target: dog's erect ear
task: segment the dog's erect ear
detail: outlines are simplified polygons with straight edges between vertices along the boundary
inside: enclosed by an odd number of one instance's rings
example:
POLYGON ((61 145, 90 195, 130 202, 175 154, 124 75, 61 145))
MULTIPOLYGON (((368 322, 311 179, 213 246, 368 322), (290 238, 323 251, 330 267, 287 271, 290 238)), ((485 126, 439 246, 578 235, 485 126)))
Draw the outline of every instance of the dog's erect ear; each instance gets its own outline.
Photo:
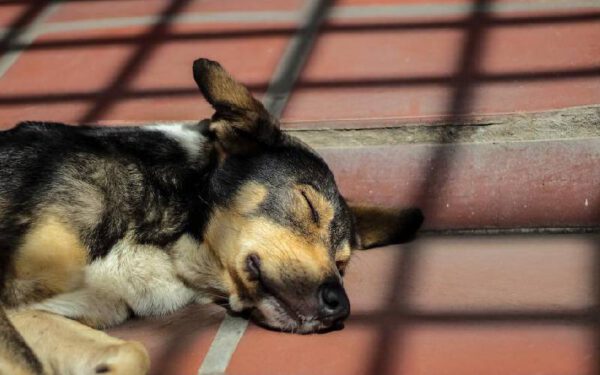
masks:
POLYGON ((234 79, 223 69, 219 63, 206 59, 199 59, 194 62, 193 67, 194 78, 205 99, 211 104, 216 111, 211 120, 209 131, 213 135, 225 154, 243 154, 253 152, 261 147, 274 145, 281 140, 281 134, 277 120, 273 118, 259 101, 252 96, 248 89, 234 79))
POLYGON ((349 205, 355 219, 356 241, 359 249, 364 249, 391 244, 408 242, 413 239, 424 221, 424 217, 420 209, 413 208, 400 210, 386 209, 377 207, 365 206, 357 206, 349 205))

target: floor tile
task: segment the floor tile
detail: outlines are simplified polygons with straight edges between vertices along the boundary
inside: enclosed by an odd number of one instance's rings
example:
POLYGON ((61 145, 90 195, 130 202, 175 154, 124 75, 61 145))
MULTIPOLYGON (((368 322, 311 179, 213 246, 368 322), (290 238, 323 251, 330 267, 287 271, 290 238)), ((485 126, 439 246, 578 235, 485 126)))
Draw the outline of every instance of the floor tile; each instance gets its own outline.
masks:
POLYGON ((0 3, 0 28, 21 27, 32 22, 36 16, 40 14, 44 8, 48 5, 48 1, 25 1, 19 2, 15 1, 3 3, 0 3))
POLYGON ((228 374, 409 374, 425 375, 480 374, 558 374, 591 375, 598 364, 594 358, 596 335, 588 324, 593 317, 589 305, 597 293, 590 283, 595 278, 591 264, 600 242, 598 236, 569 236, 436 237, 418 239, 411 244, 360 252, 352 260, 345 283, 352 303, 352 315, 343 330, 320 335, 299 336, 271 332, 252 326, 243 338, 228 368, 228 374), (563 310, 578 312, 571 315, 555 316, 555 312, 563 310), (390 290, 395 286, 403 293, 395 296, 390 290))
POLYGON ((586 311, 594 305, 595 257, 600 250, 600 237, 592 235, 532 235, 508 236, 430 237, 421 238, 411 244, 355 253, 345 282, 352 300, 353 314, 359 316, 382 312, 393 314, 393 308, 387 309, 395 301, 419 314, 435 316, 442 314, 508 314, 545 312, 549 314, 586 311))
POLYGON ((504 22, 500 25, 471 25, 473 38, 465 40, 465 25, 461 17, 443 18, 388 20, 336 21, 323 29, 284 113, 284 118, 291 121, 307 120, 416 118, 441 116, 458 111, 462 113, 483 114, 541 110, 597 103, 600 99, 600 75, 597 60, 600 32, 593 18, 585 18, 586 12, 569 13, 524 13, 498 17, 504 22), (547 20, 529 25, 524 23, 528 17, 547 20), (463 51, 469 51, 468 66, 461 62, 463 51), (461 77, 456 81, 452 78, 458 71, 461 77), (462 26, 458 28, 451 25, 462 22, 462 26), (547 45, 551 39, 552 49, 547 45), (548 97, 547 92, 556 93, 548 97))
POLYGON ((599 224, 600 194, 600 177, 597 166, 600 161, 600 138, 579 140, 441 145, 407 144, 399 146, 383 146, 324 148, 319 150, 335 174, 341 191, 350 201, 395 207, 419 207, 424 210, 426 228, 434 229, 457 228, 489 228, 594 226, 599 224))
MULTIPOLYGON (((487 327, 419 327, 407 330, 405 340, 400 337, 394 344, 399 352, 389 351, 388 362, 374 366, 377 374, 396 374, 433 375, 441 374, 472 375, 487 374, 491 375, 530 374, 550 375, 555 374, 592 375, 597 364, 593 358, 593 333, 587 329, 569 326, 549 327, 493 324, 487 327)), ((379 356, 385 362, 385 357, 379 356)))
POLYGON ((146 28, 134 28, 74 33, 49 34, 39 39, 0 80, 0 102, 1 124, 6 128, 21 120, 39 120, 72 122, 110 120, 146 121, 203 119, 211 115, 213 111, 200 95, 192 78, 191 65, 196 58, 205 57, 217 60, 240 81, 254 88, 257 95, 264 91, 289 37, 289 26, 261 25, 229 25, 209 26, 175 25, 171 31, 174 36, 163 43, 145 44, 143 37, 146 28), (97 41, 92 47, 68 46, 73 42, 97 41), (139 43, 122 43, 123 40, 135 40, 139 43))
POLYGON ((215 336, 220 323, 224 315, 224 310, 216 306, 209 305, 205 306, 191 306, 173 314, 165 317, 138 320, 129 322, 107 331, 111 335, 128 340, 139 341, 145 346, 151 356, 151 368, 150 375, 189 375, 196 374, 215 336))

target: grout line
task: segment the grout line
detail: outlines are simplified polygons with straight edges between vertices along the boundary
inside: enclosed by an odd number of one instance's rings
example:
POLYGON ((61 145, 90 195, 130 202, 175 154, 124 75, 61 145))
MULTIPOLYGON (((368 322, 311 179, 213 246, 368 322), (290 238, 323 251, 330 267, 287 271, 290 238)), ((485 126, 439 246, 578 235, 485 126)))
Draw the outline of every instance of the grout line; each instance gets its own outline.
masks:
POLYGON ((278 119, 281 115, 283 110, 289 99, 291 92, 312 49, 315 41, 318 35, 318 30, 327 17, 329 8, 330 1, 326 0, 314 0, 310 1, 302 18, 303 22, 299 27, 298 32, 292 37, 277 66, 268 87, 267 91, 262 100, 268 111, 278 119))
POLYGON ((214 339, 198 371, 197 375, 213 375, 224 374, 232 356, 248 325, 248 321, 244 318, 234 317, 226 315, 220 326, 214 339))
MULTIPOLYGON (((25 28, 23 32, 19 34, 11 44, 17 44, 26 47, 33 43, 34 40, 43 33, 43 24, 52 14, 56 12, 60 5, 60 2, 55 1, 49 5, 27 26, 25 28)), ((18 59, 25 49, 26 48, 20 48, 16 49, 9 49, 0 59, 0 79, 18 59)))
MULTIPOLYGON (((275 116, 279 117, 286 103, 295 82, 313 45, 319 27, 326 17, 327 6, 331 2, 328 0, 310 0, 302 13, 301 22, 297 33, 291 39, 278 64, 272 77, 271 82, 263 99, 263 103, 267 110, 275 116)), ((217 333, 198 371, 198 375, 213 375, 224 374, 235 351, 248 326, 248 320, 241 318, 236 318, 226 315, 218 329, 217 333)))
MULTIPOLYGON (((334 7, 331 13, 332 19, 344 19, 378 17, 401 17, 405 18, 419 16, 441 16, 458 15, 463 14, 467 15, 472 12, 472 4, 404 4, 402 5, 390 5, 354 6, 334 7)), ((564 0, 558 1, 537 1, 512 3, 493 3, 484 9, 477 10, 477 13, 484 13, 488 14, 499 13, 508 13, 522 11, 544 11, 571 10, 595 8, 600 8, 600 1, 596 0, 580 0, 578 1, 564 0)))
MULTIPOLYGON (((337 20, 377 17, 409 18, 419 16, 444 16, 462 14, 467 14, 471 11, 470 4, 414 4, 392 5, 342 6, 332 7, 330 19, 337 20)), ((236 11, 224 12, 192 12, 174 17, 173 24, 232 23, 276 23, 295 22, 298 17, 298 11, 292 10, 290 11, 260 11, 240 12, 236 11)), ((137 17, 117 17, 101 19, 93 19, 77 21, 59 21, 46 24, 41 28, 40 33, 53 33, 60 32, 118 28, 134 26, 151 26, 161 21, 157 16, 141 16, 137 17)), ((546 11, 588 9, 600 8, 600 2, 596 0, 560 0, 548 2, 539 0, 527 2, 493 4, 481 13, 508 13, 522 11, 546 11)), ((4 30, 0 29, 0 36, 4 30)))
POLYGON ((115 96, 117 96, 138 77, 145 65, 162 45, 164 35, 171 29, 173 19, 178 13, 183 11, 190 2, 190 0, 173 0, 166 3, 157 15, 160 21, 149 28, 142 34, 140 42, 134 45, 126 61, 114 72, 110 82, 99 91, 96 98, 90 107, 77 121, 77 123, 91 123, 97 120, 115 104, 115 96))
MULTIPOLYGON (((296 90, 343 88, 361 90, 365 87, 378 87, 392 84, 396 86, 424 86, 441 85, 451 87, 456 78, 453 73, 449 75, 423 76, 417 76, 409 78, 402 78, 386 77, 371 81, 366 85, 360 81, 346 80, 303 81, 301 85, 297 86, 296 90)), ((571 80, 595 77, 600 73, 600 65, 595 66, 587 66, 576 69, 532 72, 526 70, 491 73, 474 74, 472 78, 482 84, 499 84, 510 81, 523 81, 521 82, 571 80)), ((75 101, 82 102, 97 99, 97 90, 90 91, 64 92, 41 94, 28 94, 0 95, 0 105, 26 105, 38 103, 53 103, 69 101, 75 101)), ((121 94, 122 99, 164 97, 171 97, 197 95, 197 89, 189 87, 176 87, 170 88, 156 87, 124 90, 121 94)), ((246 86, 251 90, 263 90, 266 85, 261 82, 252 83, 247 81, 246 86)), ((445 114, 437 115, 416 116, 416 119, 440 116, 446 122, 450 121, 445 114)), ((376 119, 383 121, 394 121, 398 117, 385 117, 376 119)), ((331 121, 353 121, 357 119, 337 119, 331 121)), ((412 121, 415 117, 409 117, 412 121)))
MULTIPOLYGON (((176 15, 173 19, 173 24, 225 23, 253 23, 276 22, 292 22, 297 20, 298 12, 294 11, 255 11, 253 12, 234 12, 192 13, 176 15)), ((121 17, 75 21, 69 21, 55 22, 48 24, 44 27, 44 32, 48 33, 96 29, 104 29, 137 26, 151 26, 160 23, 161 20, 159 16, 152 15, 153 16, 127 17, 121 17)))

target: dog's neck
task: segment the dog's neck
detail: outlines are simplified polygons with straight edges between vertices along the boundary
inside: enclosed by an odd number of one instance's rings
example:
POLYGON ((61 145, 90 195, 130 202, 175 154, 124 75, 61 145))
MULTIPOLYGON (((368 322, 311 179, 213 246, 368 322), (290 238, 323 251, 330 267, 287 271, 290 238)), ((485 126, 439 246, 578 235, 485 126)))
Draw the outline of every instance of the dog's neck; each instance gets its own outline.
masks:
POLYGON ((213 253, 205 243, 200 242, 186 233, 174 244, 171 250, 171 256, 178 275, 188 287, 199 293, 197 300, 200 302, 219 302, 228 298, 229 291, 226 282, 225 273, 225 269, 217 255, 213 253))

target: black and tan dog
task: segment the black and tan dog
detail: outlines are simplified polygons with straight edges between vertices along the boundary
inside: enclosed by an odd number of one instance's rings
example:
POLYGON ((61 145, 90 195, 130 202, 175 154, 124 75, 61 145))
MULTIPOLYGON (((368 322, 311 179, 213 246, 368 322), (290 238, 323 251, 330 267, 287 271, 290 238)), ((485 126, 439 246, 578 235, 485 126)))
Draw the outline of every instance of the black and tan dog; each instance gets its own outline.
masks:
POLYGON ((147 355, 142 345, 113 338, 96 329, 121 323, 131 316, 148 316, 168 313, 193 302, 218 302, 234 312, 247 311, 254 320, 268 327, 307 334, 337 326, 349 315, 349 302, 340 280, 353 250, 391 242, 412 236, 423 220, 418 211, 394 213, 371 209, 349 207, 338 191, 333 176, 324 161, 306 145, 279 130, 278 121, 218 64, 202 58, 194 63, 193 73, 201 92, 217 111, 212 118, 191 126, 178 125, 114 128, 27 122, 0 134, 0 299, 4 309, 0 308, 0 374, 144 374, 149 367, 147 355))

